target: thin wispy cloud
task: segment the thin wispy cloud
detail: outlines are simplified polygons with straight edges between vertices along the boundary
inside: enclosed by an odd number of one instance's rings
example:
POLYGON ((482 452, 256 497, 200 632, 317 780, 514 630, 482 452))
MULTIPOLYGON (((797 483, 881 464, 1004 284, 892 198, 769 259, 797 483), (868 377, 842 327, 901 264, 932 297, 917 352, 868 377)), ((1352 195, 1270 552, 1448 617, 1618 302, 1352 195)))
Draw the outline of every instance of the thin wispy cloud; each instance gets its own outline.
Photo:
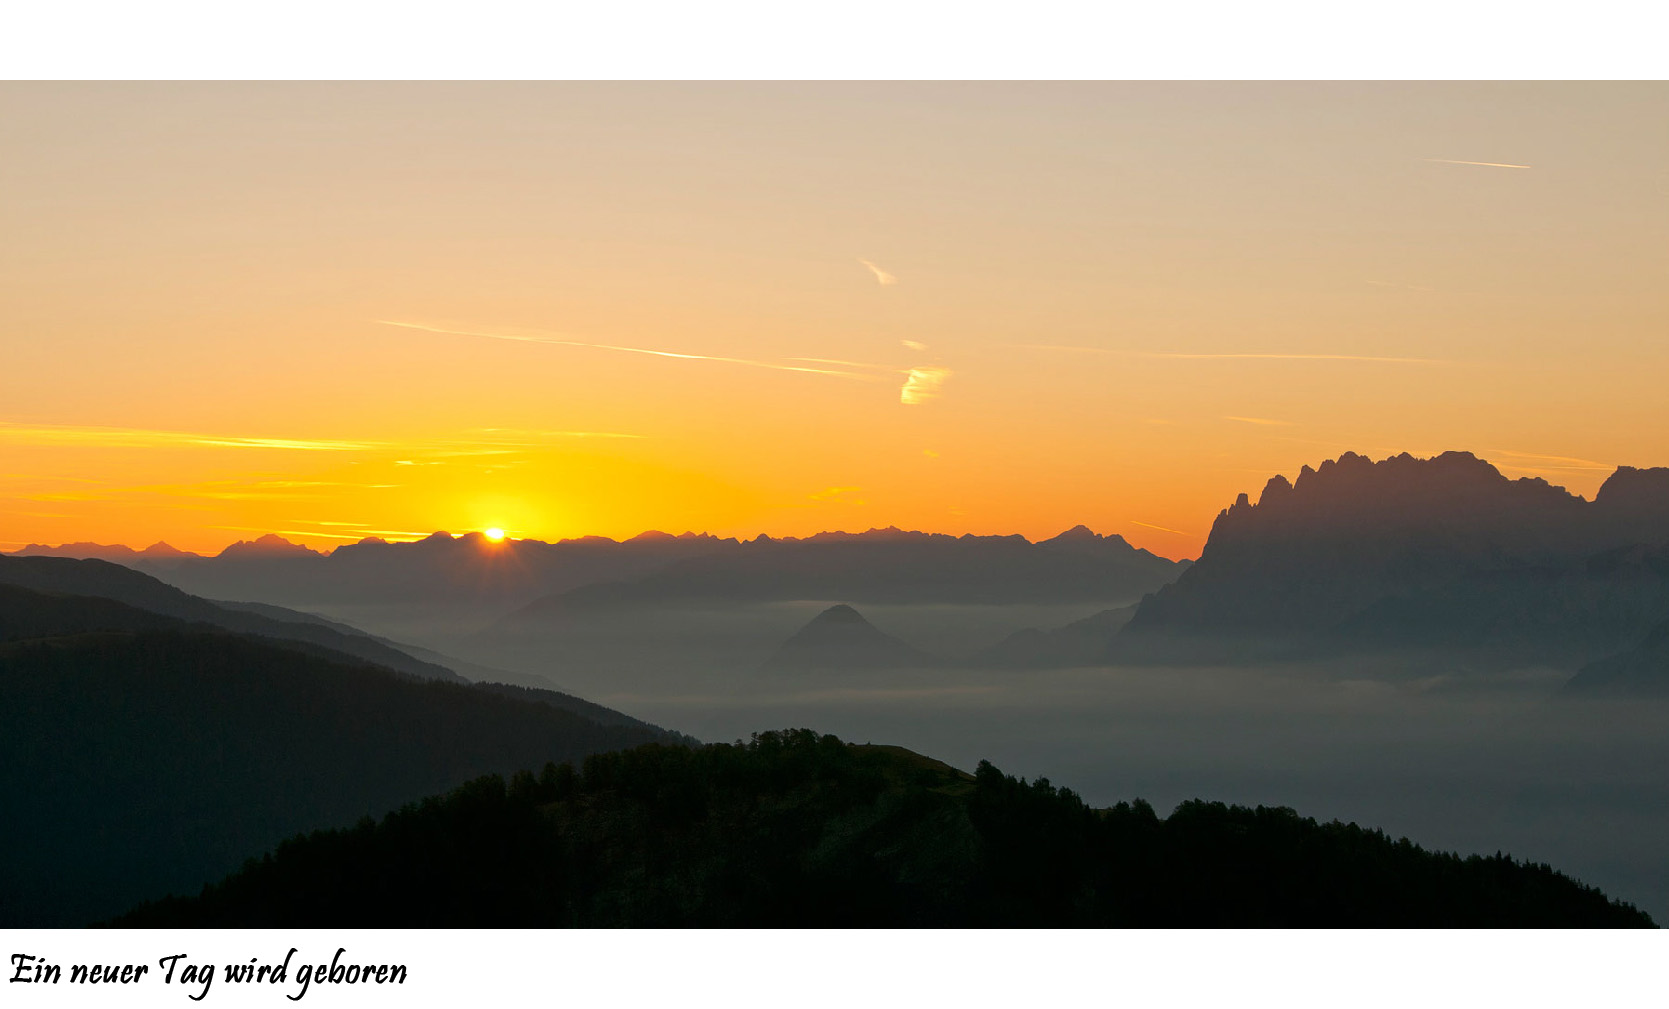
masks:
POLYGON ((897 278, 892 274, 866 259, 859 258, 857 261, 870 270, 874 275, 878 283, 882 286, 891 286, 897 284, 897 278))
POLYGON ((1191 535, 1193 534, 1154 524, 1133 520, 1128 520, 1133 524, 1139 526, 1178 535, 1191 535))
POLYGON ((828 375, 846 378, 867 379, 867 376, 836 370, 714 355, 695 354, 566 339, 549 336, 460 330, 392 320, 373 320, 379 324, 441 334, 610 351, 670 359, 714 362, 781 371, 828 375))
POLYGON ((907 378, 901 390, 900 400, 903 405, 920 405, 938 397, 945 381, 951 376, 952 372, 948 369, 936 367, 911 368, 906 372, 907 378))
POLYGON ((1223 419, 1236 422, 1261 426, 1295 426, 1293 422, 1275 419, 1239 416, 1229 416, 1225 415, 1223 419))
POLYGON ((1423 158, 1423 162, 1459 165, 1516 169, 1527 169, 1533 166, 1519 164, 1499 163, 1431 158, 1423 158))
POLYGON ((1293 353, 1204 353, 1136 351, 1097 347, 1047 344, 1005 344, 1014 348, 1086 354, 1092 354, 1159 359, 1188 360, 1270 360, 1325 361, 1414 364, 1447 364, 1443 359, 1372 355, 1293 353))
POLYGON ((1436 359, 1387 356, 1333 354, 1242 353, 1154 353, 1143 352, 1139 356, 1163 359, 1213 360, 1217 359, 1284 360, 1348 361, 1363 362, 1422 364, 1441 363, 1436 359))
POLYGON ((118 427, 63 425, 31 425, 0 421, 0 442, 42 446, 109 447, 138 448, 197 447, 339 452, 368 450, 378 447, 378 443, 340 440, 245 437, 118 427))
MULTIPOLYGON (((876 372, 889 373, 897 372, 897 368, 892 365, 882 365, 838 359, 817 358, 809 357, 792 357, 787 360, 834 365, 847 368, 864 369, 876 372)), ((873 381, 880 380, 880 376, 874 375, 854 375, 850 377, 873 381)))
MULTIPOLYGON (((370 524, 357 522, 316 520, 293 518, 287 522, 299 525, 320 526, 345 530, 354 534, 351 538, 361 538, 367 536, 376 536, 420 539, 430 535, 432 531, 425 532, 406 530, 397 530, 379 529, 370 524)), ((308 536, 329 534, 319 532, 302 534, 308 536)))
POLYGON ((207 528, 238 532, 255 532, 265 534, 274 534, 282 537, 309 538, 327 538, 354 541, 364 538, 362 536, 323 532, 315 530, 290 530, 259 527, 220 525, 212 525, 207 528))
POLYGON ((925 344, 917 341, 905 339, 900 341, 903 347, 915 351, 926 351, 929 347, 925 344))
POLYGON ((642 439, 646 437, 640 434, 598 431, 570 430, 517 429, 503 428, 479 428, 474 430, 482 434, 529 438, 567 438, 642 439))
POLYGON ((1555 471, 1598 471, 1611 472, 1616 468, 1614 464, 1571 457, 1520 452, 1495 448, 1483 450, 1491 456, 1502 456, 1541 464, 1538 469, 1531 470, 1526 467, 1501 466, 1535 472, 1544 470, 1555 471))
MULTIPOLYGON (((469 438, 406 441, 342 440, 251 437, 149 429, 91 426, 26 424, 0 421, 0 444, 41 447, 69 447, 152 450, 184 448, 373 453, 386 452, 435 457, 506 456, 545 446, 555 439, 643 439, 643 435, 621 432, 572 430, 475 429, 469 438)), ((251 487, 217 493, 207 488, 202 496, 251 496, 263 492, 307 487, 344 486, 378 487, 392 485, 342 484, 308 481, 269 481, 251 487)), ((436 465, 434 461, 403 458, 395 460, 395 465, 436 465)))

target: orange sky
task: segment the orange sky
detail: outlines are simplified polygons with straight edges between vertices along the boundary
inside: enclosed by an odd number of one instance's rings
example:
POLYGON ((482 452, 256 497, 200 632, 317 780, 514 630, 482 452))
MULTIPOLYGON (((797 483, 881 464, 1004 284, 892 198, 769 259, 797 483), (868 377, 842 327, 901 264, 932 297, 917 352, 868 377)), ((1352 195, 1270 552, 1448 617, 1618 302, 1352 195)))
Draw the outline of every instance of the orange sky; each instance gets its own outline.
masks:
POLYGON ((1669 176, 1669 89, 1662 85, 259 85, 0 85, 0 551, 37 541, 168 542, 204 552, 270 530, 313 545, 496 526, 534 538, 690 529, 749 536, 882 526, 1045 537, 1082 522, 1172 557, 1196 555, 1218 509, 1272 475, 1351 450, 1375 456, 1462 449, 1590 496, 1613 465, 1669 465, 1669 176))

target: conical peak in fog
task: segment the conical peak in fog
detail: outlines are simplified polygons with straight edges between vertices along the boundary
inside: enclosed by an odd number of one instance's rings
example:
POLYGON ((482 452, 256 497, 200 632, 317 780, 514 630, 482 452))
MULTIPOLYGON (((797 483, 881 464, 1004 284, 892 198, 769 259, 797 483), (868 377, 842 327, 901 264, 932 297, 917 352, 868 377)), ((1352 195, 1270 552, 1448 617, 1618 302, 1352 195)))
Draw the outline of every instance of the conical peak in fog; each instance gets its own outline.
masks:
POLYGON ((879 630, 850 605, 838 604, 823 610, 786 641, 765 665, 767 669, 784 671, 807 670, 860 670, 918 668, 934 665, 936 660, 906 643, 879 630))

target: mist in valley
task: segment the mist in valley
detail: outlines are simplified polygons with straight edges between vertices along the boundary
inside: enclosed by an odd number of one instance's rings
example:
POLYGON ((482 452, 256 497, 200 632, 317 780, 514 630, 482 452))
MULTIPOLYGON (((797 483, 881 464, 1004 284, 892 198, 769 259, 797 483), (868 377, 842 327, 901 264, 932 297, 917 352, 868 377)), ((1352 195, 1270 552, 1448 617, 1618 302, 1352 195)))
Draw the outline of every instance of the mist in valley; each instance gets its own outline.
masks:
POLYGON ((1203 666, 1086 664, 1063 668, 995 668, 978 662, 989 649, 1024 628, 1054 629, 1134 602, 1109 599, 1068 606, 857 605, 873 627, 939 659, 928 668, 772 670, 769 661, 785 640, 831 605, 831 601, 605 607, 553 624, 514 626, 496 618, 447 633, 399 621, 375 628, 485 667, 547 681, 558 688, 706 741, 740 740, 765 729, 805 726, 851 741, 897 744, 969 770, 984 758, 1010 773, 1069 786, 1097 806, 1142 796, 1164 811, 1189 798, 1293 807, 1304 815, 1374 826, 1434 849, 1510 855, 1551 864, 1669 921, 1669 702, 1584 700, 1559 695, 1571 670, 1549 666, 1475 669, 1444 655, 1380 655, 1285 663, 1203 666))

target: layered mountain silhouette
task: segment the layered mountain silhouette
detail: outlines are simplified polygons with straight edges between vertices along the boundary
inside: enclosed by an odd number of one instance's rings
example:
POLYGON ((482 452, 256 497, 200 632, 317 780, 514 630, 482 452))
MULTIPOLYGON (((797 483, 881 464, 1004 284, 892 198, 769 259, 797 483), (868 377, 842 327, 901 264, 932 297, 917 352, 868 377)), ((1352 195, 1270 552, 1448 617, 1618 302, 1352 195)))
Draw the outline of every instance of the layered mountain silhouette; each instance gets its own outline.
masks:
POLYGON ((910 668, 926 668, 943 664, 941 660, 879 630, 851 606, 839 604, 822 611, 782 644, 764 665, 764 670, 777 672, 888 670, 910 668))
POLYGON ((1134 600, 1172 580, 1188 566, 1133 547, 1119 536, 1100 537, 1081 526, 1061 536, 1034 544, 1019 536, 956 536, 905 531, 890 527, 858 534, 824 533, 802 539, 761 537, 666 566, 642 578, 594 584, 539 599, 506 618, 506 626, 556 622, 589 610, 672 603, 689 600, 739 602, 845 599, 856 603, 925 604, 985 604, 1134 600))
MULTIPOLYGON (((455 536, 439 531, 416 542, 389 542, 375 536, 322 554, 272 535, 233 544, 214 557, 122 554, 114 548, 83 554, 130 564, 193 593, 213 598, 239 598, 295 606, 378 603, 444 603, 500 607, 523 604, 539 596, 598 581, 631 578, 684 559, 738 544, 707 535, 647 533, 623 542, 595 536, 550 543, 534 540, 488 541, 480 532, 455 536)), ((25 548, 39 554, 44 548, 25 548)))
MULTIPOLYGON (((448 681, 400 670, 308 640, 227 631, 212 620, 261 617, 224 611, 132 572, 96 560, 1 558, 0 607, 0 806, 7 810, 8 828, 0 833, 0 926, 76 925, 114 913, 137 899, 200 885, 296 830, 351 822, 478 776, 676 736, 613 712, 607 721, 586 715, 608 710, 546 691, 448 681), (175 615, 113 599, 67 594, 62 587, 90 583, 125 591, 131 600, 175 610, 175 615), (18 580, 58 585, 54 592, 20 586, 18 580)), ((357 640, 322 627, 333 644, 357 640)), ((361 637, 368 653, 387 648, 361 637)))
POLYGON ((1567 684, 1563 693, 1575 697, 1669 697, 1669 619, 1658 625, 1637 645, 1583 666, 1567 684))
POLYGON ((275 619, 272 615, 214 603, 188 594, 155 578, 122 565, 95 559, 76 560, 58 557, 9 557, 0 557, 0 584, 64 595, 85 596, 117 601, 139 610, 228 631, 317 646, 422 678, 464 682, 464 678, 446 666, 418 659, 392 645, 339 624, 304 619, 275 619))
POLYGON ((1186 566, 1133 547, 1118 536, 1100 536, 1081 526, 1035 545, 1019 536, 950 536, 887 528, 858 533, 832 532, 801 538, 724 539, 704 534, 645 533, 623 542, 591 536, 550 543, 534 540, 487 541, 479 532, 456 537, 442 532, 408 544, 371 538, 321 554, 272 534, 231 545, 214 558, 153 547, 141 552, 92 544, 24 548, 18 555, 93 557, 130 565, 199 596, 256 600, 290 606, 371 603, 451 602, 520 607, 547 596, 529 614, 576 604, 562 595, 583 587, 613 602, 698 598, 746 601, 843 598, 861 602, 1131 601, 1175 578, 1186 566))
POLYGON ((1632 644, 1669 613, 1669 580, 1662 547, 1669 542, 1669 469, 1619 468, 1590 502, 1536 478, 1511 480, 1470 453, 1451 452, 1426 460, 1406 454, 1376 462, 1352 453, 1301 472, 1296 482, 1274 476, 1255 505, 1244 494, 1218 517, 1200 561, 1144 601, 1109 651, 1109 657, 1129 661, 1214 661, 1317 656, 1359 651, 1440 650, 1480 662, 1533 662, 1574 667, 1632 644))
POLYGON ((11 556, 50 556, 77 559, 98 559, 120 563, 132 563, 142 560, 171 560, 177 558, 201 556, 194 553, 178 550, 165 542, 160 541, 139 551, 124 545, 107 545, 88 542, 81 542, 50 546, 39 544, 30 544, 12 553, 11 556))
POLYGON ((976 655, 972 664, 988 667, 1020 669, 1060 668, 1104 663, 1113 638, 1132 619, 1137 607, 1132 605, 1102 611, 1052 630, 1028 628, 1015 632, 976 655))
MULTIPOLYGON (((192 596, 145 574, 120 565, 92 559, 0 556, 0 584, 71 597, 76 601, 64 609, 68 618, 86 630, 173 629, 188 625, 268 638, 339 659, 356 658, 417 678, 513 687, 523 695, 604 724, 656 729, 633 717, 557 689, 545 678, 472 663, 419 646, 394 641, 324 617, 263 603, 212 601, 192 596), (169 620, 116 621, 108 615, 113 601, 169 620)), ((7 615, 0 612, 0 629, 6 625, 7 615)), ((24 636, 43 636, 46 630, 24 636)))
POLYGON ((1097 810, 1046 780, 1020 781, 983 762, 972 775, 899 747, 851 745, 804 730, 756 735, 751 743, 690 748, 651 746, 471 783, 373 822, 297 837, 200 894, 149 903, 114 922, 127 927, 510 927, 590 926, 1365 927, 1651 926, 1651 918, 1549 868, 1509 858, 1439 854, 1354 824, 1318 823, 1289 809, 1188 801, 1163 819, 1142 800, 1097 810))

